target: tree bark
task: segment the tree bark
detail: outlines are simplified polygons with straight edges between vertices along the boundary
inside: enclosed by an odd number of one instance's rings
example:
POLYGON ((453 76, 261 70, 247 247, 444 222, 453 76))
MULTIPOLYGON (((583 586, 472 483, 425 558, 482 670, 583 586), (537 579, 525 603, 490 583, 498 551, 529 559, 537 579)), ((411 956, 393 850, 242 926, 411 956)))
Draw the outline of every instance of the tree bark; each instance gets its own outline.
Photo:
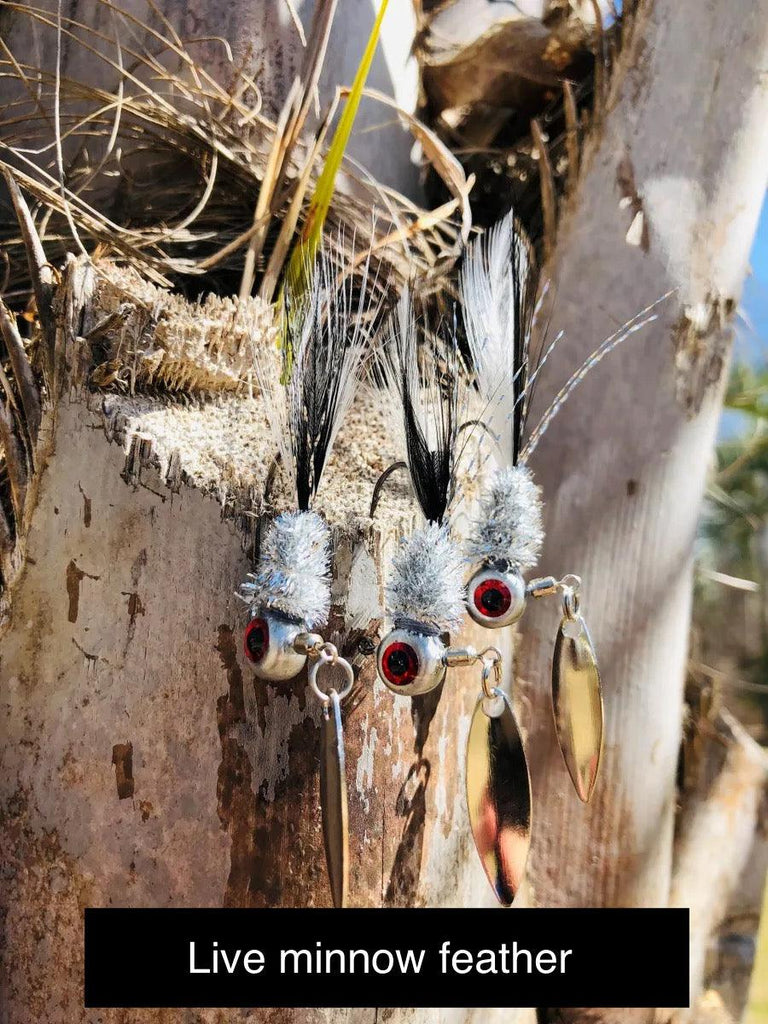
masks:
MULTIPOLYGON (((691 987, 694 1003, 707 984, 718 990, 734 1020, 740 1020, 746 1007, 768 858, 766 803, 768 799, 768 755, 726 710, 712 718, 697 722, 692 786, 684 792, 676 837, 670 902, 674 906, 691 908, 691 987)), ((675 1020, 689 1020, 685 1010, 675 1020)))
MULTIPOLYGON (((154 399, 93 392, 91 335, 104 318, 106 300, 86 262, 70 260, 56 303, 60 397, 45 413, 39 449, 38 497, 25 530, 26 567, 13 588, 0 668, 4 737, 0 761, 3 848, 8 859, 3 885, 4 1024, 92 1021, 82 1006, 82 909, 87 906, 323 906, 330 902, 324 859, 318 790, 319 708, 303 676, 295 683, 274 687, 257 682, 240 651, 244 612, 233 591, 252 566, 254 521, 224 518, 220 497, 227 494, 228 452, 259 417, 253 401, 225 395, 186 407, 154 399)), ((370 643, 378 627, 382 570, 397 536, 410 525, 410 498, 388 495, 372 525, 366 516, 374 481, 396 447, 381 429, 381 415, 363 405, 342 434, 318 506, 335 528, 334 616, 326 633, 360 669, 354 695, 344 707, 350 805, 351 905, 489 905, 492 898, 472 845, 461 777, 449 768, 462 751, 479 686, 478 674, 454 673, 442 693, 398 702, 377 680, 370 643)), ((98 1011, 102 1022, 375 1021, 377 1011, 136 1011, 98 1011)), ((243 447, 256 466, 254 490, 260 492, 271 455, 268 432, 260 425, 243 447)), ((464 1022, 468 1011, 402 1011, 391 1020, 464 1022)))
MULTIPOLYGON (((529 706, 529 747, 536 809, 529 875, 532 903, 563 906, 666 906, 670 900, 678 757, 691 596, 693 542, 727 368, 729 335, 721 323, 738 300, 766 181, 768 96, 762 74, 768 52, 768 4, 659 0, 641 6, 633 40, 621 57, 600 135, 585 155, 581 179, 562 224, 552 265, 555 299, 551 325, 568 333, 539 393, 548 393, 618 325, 672 288, 676 292, 660 307, 660 319, 594 370, 544 438, 532 462, 548 502, 547 539, 540 567, 550 573, 578 572, 584 580, 584 609, 600 656, 607 716, 603 770, 590 807, 581 806, 571 790, 555 742, 546 683, 556 622, 553 610, 542 605, 525 614, 518 662, 520 681, 529 706)), ((651 1020, 651 1011, 599 1013, 602 1021, 651 1020)), ((594 1019, 593 1013, 563 1012, 563 1019, 594 1019)))

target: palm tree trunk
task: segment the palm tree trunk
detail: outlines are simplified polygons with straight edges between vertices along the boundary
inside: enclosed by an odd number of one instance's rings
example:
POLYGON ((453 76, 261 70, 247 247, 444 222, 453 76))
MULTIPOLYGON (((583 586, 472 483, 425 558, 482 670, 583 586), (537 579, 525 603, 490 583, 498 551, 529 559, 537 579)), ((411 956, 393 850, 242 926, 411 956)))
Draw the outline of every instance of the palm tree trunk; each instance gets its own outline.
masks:
MULTIPOLYGON (((581 181, 571 198, 552 261, 555 299, 551 325, 567 329, 567 341, 540 391, 549 393, 602 339, 639 310, 674 288, 656 322, 595 370, 547 433, 533 463, 548 500, 547 535, 542 568, 551 573, 578 572, 584 580, 584 608, 601 660, 608 717, 602 778, 588 809, 574 798, 556 748, 545 682, 556 624, 552 609, 537 606, 526 619, 517 667, 527 702, 535 806, 540 809, 529 874, 532 898, 539 906, 666 906, 671 898, 676 789, 692 587, 693 543, 728 364, 731 331, 724 322, 738 301, 766 183, 768 95, 762 79, 768 53, 768 4, 660 0, 641 6, 633 40, 621 56, 602 125, 584 159, 581 181)), ((629 1020, 628 1012, 564 1013, 562 1019, 629 1020)), ((732 857, 733 835, 711 858, 732 857)), ((652 1020, 652 1012, 640 1011, 637 1020, 652 1020)), ((694 976, 694 999, 702 980, 694 976)))

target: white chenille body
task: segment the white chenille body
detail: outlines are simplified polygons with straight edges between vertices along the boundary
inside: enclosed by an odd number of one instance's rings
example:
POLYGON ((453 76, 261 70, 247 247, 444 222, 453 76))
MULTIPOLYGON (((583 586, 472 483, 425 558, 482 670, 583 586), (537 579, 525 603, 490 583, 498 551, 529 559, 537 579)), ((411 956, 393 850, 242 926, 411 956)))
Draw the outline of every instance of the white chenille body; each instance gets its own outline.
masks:
POLYGON ((430 523, 415 531, 411 536, 403 539, 393 559, 386 591, 386 607, 388 615, 395 621, 405 620, 445 631, 457 629, 461 624, 464 612, 464 590, 463 579, 465 568, 461 552, 450 536, 446 527, 430 523))
POLYGON ((531 470, 523 465, 497 470, 481 494, 477 516, 472 526, 466 545, 467 556, 473 563, 492 564, 508 564, 520 570, 529 569, 537 563, 544 540, 542 490, 534 481, 531 470))
POLYGON ((240 585, 241 596, 251 607, 254 612, 261 610, 275 610, 311 629, 326 622, 330 609, 330 537, 328 527, 322 518, 313 511, 282 513, 273 521, 264 539, 257 573, 249 575, 249 581, 240 585))

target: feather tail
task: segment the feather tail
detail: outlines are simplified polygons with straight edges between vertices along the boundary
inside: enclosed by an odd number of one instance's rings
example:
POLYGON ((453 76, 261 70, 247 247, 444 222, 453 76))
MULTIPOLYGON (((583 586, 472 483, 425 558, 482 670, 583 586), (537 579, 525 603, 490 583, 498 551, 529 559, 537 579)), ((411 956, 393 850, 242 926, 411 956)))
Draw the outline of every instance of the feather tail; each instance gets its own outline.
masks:
POLYGON ((659 314, 653 311, 672 294, 674 290, 666 293, 638 313, 613 334, 604 340, 584 361, 568 379, 547 408, 539 421, 532 431, 520 454, 520 463, 525 464, 533 453, 552 421, 576 388, 602 359, 631 336, 658 318, 659 314))
POLYGON ((419 332, 410 295, 406 288, 387 327, 382 369, 385 383, 393 399, 393 404, 400 412, 408 466, 415 495, 425 517, 429 523, 442 524, 454 492, 454 468, 456 453, 460 383, 458 348, 455 326, 443 325, 438 337, 429 345, 433 349, 434 361, 422 378, 419 366, 419 332))
POLYGON ((468 342, 480 394, 486 406, 489 425, 498 437, 504 461, 507 465, 515 465, 519 454, 527 409, 527 390, 530 373, 529 352, 536 286, 526 241, 516 228, 514 212, 512 211, 467 249, 459 284, 468 342))
POLYGON ((376 294, 376 282, 369 282, 370 252, 366 256, 360 276, 341 270, 326 247, 320 250, 309 271, 309 286, 295 294, 289 287, 283 295, 283 329, 289 342, 276 351, 270 348, 257 351, 255 357, 257 376, 276 445, 294 480, 298 509, 307 511, 317 492, 327 460, 342 421, 354 397, 361 366, 370 342, 372 326, 376 321, 381 299, 371 297, 376 294))

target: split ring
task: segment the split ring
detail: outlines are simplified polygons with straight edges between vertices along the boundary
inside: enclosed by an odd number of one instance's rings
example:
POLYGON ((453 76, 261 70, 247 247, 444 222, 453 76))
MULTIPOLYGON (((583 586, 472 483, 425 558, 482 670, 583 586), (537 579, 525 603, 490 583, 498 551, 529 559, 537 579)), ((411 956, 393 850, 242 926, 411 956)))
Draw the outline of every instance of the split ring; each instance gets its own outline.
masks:
POLYGON ((481 655, 482 663, 482 687, 485 698, 492 699, 497 695, 499 687, 502 681, 502 657, 499 651, 495 648, 491 647, 486 649, 481 655), (493 685, 491 685, 491 672, 493 672, 493 685), (486 654, 491 654, 491 657, 487 657, 486 654))
POLYGON ((318 688, 317 677, 321 666, 335 664, 341 669, 345 677, 345 684, 337 694, 340 701, 346 698, 351 691, 354 683, 354 672, 349 662, 337 655, 333 656, 323 649, 318 659, 311 663, 308 674, 308 682, 313 692, 322 703, 327 706, 330 702, 330 696, 318 688))

